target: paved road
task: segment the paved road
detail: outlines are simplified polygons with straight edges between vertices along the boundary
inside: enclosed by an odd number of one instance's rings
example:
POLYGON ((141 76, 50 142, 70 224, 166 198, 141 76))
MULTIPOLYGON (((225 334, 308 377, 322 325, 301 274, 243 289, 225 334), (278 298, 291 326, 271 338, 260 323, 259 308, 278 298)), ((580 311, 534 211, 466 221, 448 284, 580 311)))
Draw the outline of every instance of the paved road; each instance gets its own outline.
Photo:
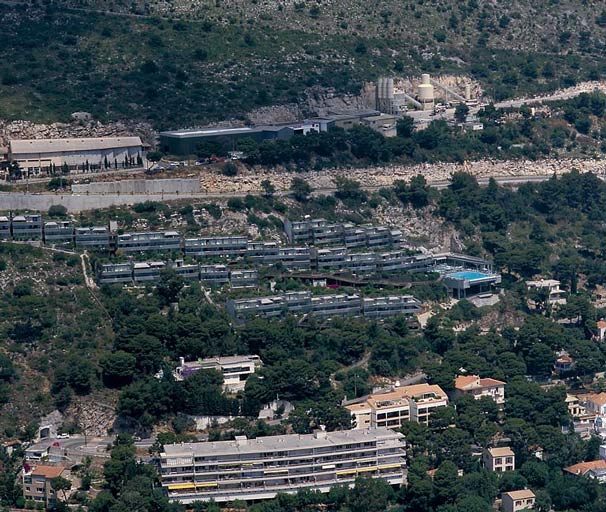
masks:
MULTIPOLYGON (((19 192, 0 192, 0 210, 20 210, 47 211, 51 205, 64 205, 71 213, 107 208, 113 206, 130 205, 148 201, 158 201, 165 202, 183 199, 223 199, 233 197, 242 197, 251 192, 196 193, 165 194, 134 194, 130 195, 88 194, 38 194, 19 192)), ((551 175, 543 176, 527 176, 495 178, 498 183, 508 185, 514 185, 529 182, 540 182, 549 179, 551 175)), ((329 194, 335 191, 334 187, 314 190, 314 195, 329 194)), ((436 188, 443 188, 448 187, 449 181, 437 181, 429 184, 436 188)), ((488 183, 489 178, 479 178, 478 183, 483 184, 488 183)), ((379 186, 362 187, 369 191, 378 190, 379 186)), ((284 196, 290 193, 283 191, 275 194, 279 196, 284 196)), ((251 193, 261 194, 262 189, 251 193)))

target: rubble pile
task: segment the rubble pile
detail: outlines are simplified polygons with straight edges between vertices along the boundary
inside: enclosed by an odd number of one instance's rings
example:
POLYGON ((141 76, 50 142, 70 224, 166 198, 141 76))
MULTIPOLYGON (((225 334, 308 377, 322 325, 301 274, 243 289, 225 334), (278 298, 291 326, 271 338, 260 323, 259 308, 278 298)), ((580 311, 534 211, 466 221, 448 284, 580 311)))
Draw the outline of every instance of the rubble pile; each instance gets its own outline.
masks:
POLYGON ((217 192, 244 192, 257 193, 262 190, 261 182, 268 178, 277 190, 284 191, 289 189, 291 181, 295 176, 305 179, 314 189, 329 191, 334 189, 334 178, 340 174, 360 182, 367 187, 388 187, 398 180, 408 180, 421 173, 429 183, 446 182, 455 172, 467 172, 479 178, 498 177, 550 176, 554 174, 562 174, 576 168, 580 172, 602 173, 604 168, 604 160, 560 159, 552 159, 541 161, 495 161, 483 160, 463 164, 449 163, 421 164, 409 166, 397 165, 378 167, 339 169, 298 173, 277 169, 270 170, 261 168, 248 169, 242 168, 237 177, 227 177, 206 168, 200 174, 202 191, 210 193, 217 192))

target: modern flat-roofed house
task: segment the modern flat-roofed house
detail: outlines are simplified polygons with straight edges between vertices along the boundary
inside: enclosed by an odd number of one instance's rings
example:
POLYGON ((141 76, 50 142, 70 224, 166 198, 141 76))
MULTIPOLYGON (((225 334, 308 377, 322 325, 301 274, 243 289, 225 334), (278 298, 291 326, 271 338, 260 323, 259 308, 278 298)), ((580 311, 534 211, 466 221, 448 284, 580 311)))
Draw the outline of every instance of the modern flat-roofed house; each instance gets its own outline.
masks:
POLYGON ((187 378, 201 370, 216 370, 222 373, 224 381, 223 385, 226 391, 231 392, 236 392, 244 389, 247 378, 257 370, 262 364, 260 357, 256 355, 243 355, 241 356, 236 356, 216 357, 187 362, 181 357, 180 364, 175 371, 175 376, 176 380, 183 380, 187 378))
POLYGON ((362 300, 362 309, 364 317, 371 318, 382 318, 394 316, 401 314, 415 314, 421 312, 421 302, 411 295, 401 295, 397 296, 371 297, 364 297, 362 300))
MULTIPOLYGON (((535 290, 544 291, 545 295, 545 300, 548 305, 565 305, 567 301, 565 297, 564 298, 565 291, 560 288, 561 281, 550 279, 542 279, 537 281, 527 281, 526 283, 528 290, 535 290)), ((535 300, 529 299, 528 304, 531 309, 535 309, 537 305, 535 300)))
POLYGON ((237 500, 253 501, 273 498, 279 493, 295 493, 302 490, 325 492, 338 485, 352 485, 359 474, 384 480, 391 485, 402 485, 405 481, 405 444, 403 435, 386 428, 370 429, 328 432, 318 431, 313 434, 296 434, 262 437, 252 440, 240 435, 233 441, 195 443, 167 444, 160 456, 160 475, 161 483, 171 501, 189 504, 198 501, 213 501, 221 503, 237 500))
POLYGON ((200 279, 202 283, 211 286, 223 286, 229 282, 229 271, 226 265, 200 265, 199 269, 200 273, 200 279))
POLYGON ((110 229, 106 226, 95 226, 91 227, 77 227, 75 230, 75 245, 78 247, 86 247, 106 250, 110 250, 110 229))
POLYGON ((3 239, 10 239, 12 235, 11 234, 11 222, 8 216, 0 216, 0 240, 3 239))
POLYGON ((396 387, 387 392, 372 394, 344 407, 351 413, 354 428, 379 427, 400 428, 406 421, 413 421, 427 425, 432 412, 437 408, 448 405, 448 396, 438 385, 422 384, 408 386, 396 387))
POLYGON ((528 489, 522 489, 524 490, 519 490, 502 493, 501 497, 502 501, 502 508, 503 512, 515 512, 528 511, 534 509, 536 498, 534 492, 528 489))
POLYGON ((505 403, 505 382, 490 378, 481 378, 477 375, 464 375, 456 377, 454 382, 455 394, 468 394, 472 396, 477 400, 483 397, 487 397, 492 398, 499 406, 505 403))
POLYGON ((460 271, 452 273, 445 274, 443 278, 443 282, 451 296, 455 298, 460 299, 479 294, 492 291, 494 286, 501 283, 501 276, 498 274, 492 274, 475 271, 460 271))
POLYGON ((40 503, 45 507, 53 506, 61 497, 57 495, 51 484, 52 478, 62 477, 67 478, 70 472, 63 467, 57 466, 38 465, 28 470, 24 469, 22 475, 23 496, 26 501, 32 501, 36 503, 40 503))
POLYGON ((230 284, 232 288, 253 288, 258 286, 259 282, 259 274, 258 270, 254 269, 240 269, 238 270, 232 270, 230 273, 230 284))
POLYGON ((198 264, 187 264, 182 260, 176 260, 169 263, 169 266, 174 272, 185 280, 200 280, 200 272, 198 264))
POLYGON ((160 278, 160 272, 166 268, 165 262, 160 261, 152 262, 137 262, 133 264, 133 280, 137 283, 158 281, 160 278))
MULTIPOLYGON (((276 262, 278 262, 289 270, 308 270, 311 266, 311 251, 309 247, 294 247, 281 247, 279 248, 276 262)), ((263 263, 268 263, 265 259, 263 263)))
POLYGON ((138 157, 143 158, 143 149, 141 139, 137 137, 100 137, 96 138, 40 139, 18 140, 9 140, 9 160, 18 162, 22 170, 29 174, 34 175, 53 166, 59 169, 66 165, 71 169, 84 169, 88 163, 89 168, 103 168, 108 164, 112 169, 117 165, 122 166, 126 158, 135 163, 138 157))
POLYGON ((167 231, 163 232, 149 232, 127 233, 117 236, 116 248, 124 253, 131 252, 138 252, 151 251, 162 252, 179 251, 181 247, 181 239, 180 234, 176 231, 167 231))
POLYGON ((495 447, 484 450, 483 457, 484 465, 489 471, 498 472, 512 471, 515 470, 515 455, 512 449, 508 447, 495 447))
POLYGON ((245 256, 248 248, 248 238, 245 236, 226 236, 222 237, 212 237, 186 238, 184 242, 184 251, 187 256, 198 257, 230 257, 245 256))
POLYGON ((361 312, 361 301, 360 296, 356 295, 338 294, 333 294, 329 295, 323 295, 311 297, 311 309, 310 313, 317 317, 353 316, 358 316, 361 312))
POLYGON ((43 236, 44 234, 44 242, 51 245, 56 244, 60 244, 71 243, 74 239, 74 229, 71 221, 65 220, 60 220, 56 221, 49 221, 44 223, 43 236))
POLYGON ((43 227, 41 214, 26 214, 13 216, 11 220, 12 238, 16 240, 34 240, 42 238, 42 227, 43 227))
POLYGON ((131 262, 127 262, 123 263, 119 263, 101 264, 99 271, 99 284, 133 283, 133 266, 131 262))

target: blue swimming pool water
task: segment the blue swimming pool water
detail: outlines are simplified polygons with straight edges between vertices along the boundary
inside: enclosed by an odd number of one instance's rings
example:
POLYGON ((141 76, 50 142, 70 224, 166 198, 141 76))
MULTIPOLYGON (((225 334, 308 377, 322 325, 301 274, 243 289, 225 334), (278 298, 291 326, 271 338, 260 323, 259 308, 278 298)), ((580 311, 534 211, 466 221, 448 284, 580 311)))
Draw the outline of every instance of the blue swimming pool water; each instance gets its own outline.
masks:
POLYGON ((485 278, 490 277, 490 274, 483 273, 474 271, 462 271, 457 273, 448 274, 448 277, 459 279, 470 280, 481 279, 485 278))

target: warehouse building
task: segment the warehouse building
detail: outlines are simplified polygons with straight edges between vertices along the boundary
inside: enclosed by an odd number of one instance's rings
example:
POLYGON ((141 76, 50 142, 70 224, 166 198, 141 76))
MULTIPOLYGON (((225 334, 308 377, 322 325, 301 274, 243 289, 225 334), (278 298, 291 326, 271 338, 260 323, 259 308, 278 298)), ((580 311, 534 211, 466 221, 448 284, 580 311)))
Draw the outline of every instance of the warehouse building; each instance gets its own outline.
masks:
POLYGON ((352 486, 357 476, 362 475, 382 479, 393 486, 405 484, 405 441, 403 435, 386 428, 371 429, 328 432, 321 430, 311 434, 294 434, 248 439, 244 436, 237 436, 234 441, 225 441, 194 443, 166 444, 160 456, 160 473, 161 483, 171 501, 189 504, 198 501, 230 502, 236 500, 258 500, 274 498, 278 493, 295 493, 302 490, 325 492, 338 485, 352 486))
POLYGON ((168 131, 160 133, 160 147, 163 152, 175 155, 194 155, 202 142, 215 142, 220 144, 227 150, 236 150, 238 141, 249 139, 259 142, 267 140, 288 140, 296 133, 303 130, 298 126, 260 126, 256 127, 216 128, 168 131))
POLYGON ((66 165, 71 169, 82 169, 87 166, 92 169, 106 167, 122 166, 125 160, 134 162, 143 157, 143 149, 141 139, 137 137, 99 137, 101 138, 61 139, 33 139, 13 140, 9 141, 9 160, 18 162, 22 170, 30 175, 35 175, 52 167, 60 169, 66 165))

